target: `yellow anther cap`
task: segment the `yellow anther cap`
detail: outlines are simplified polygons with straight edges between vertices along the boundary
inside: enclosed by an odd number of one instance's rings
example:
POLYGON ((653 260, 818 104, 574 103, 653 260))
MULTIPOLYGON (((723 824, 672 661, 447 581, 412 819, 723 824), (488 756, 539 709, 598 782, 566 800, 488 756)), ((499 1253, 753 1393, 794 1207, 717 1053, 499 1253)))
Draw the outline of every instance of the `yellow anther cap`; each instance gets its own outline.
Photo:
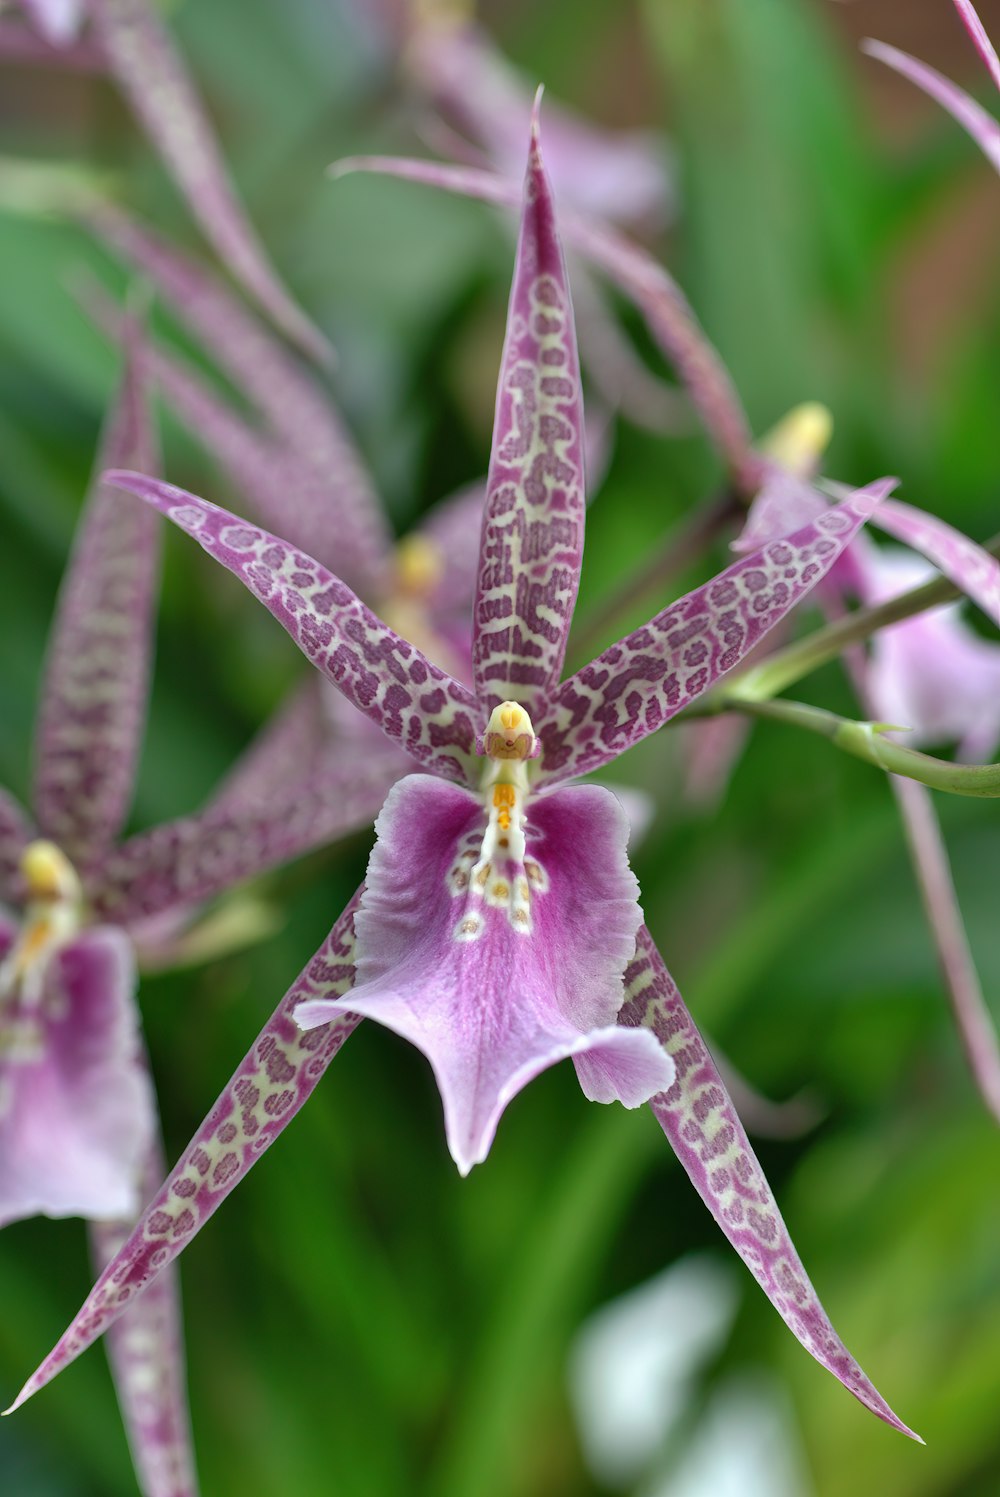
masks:
POLYGON ((795 407, 764 436, 760 450, 797 476, 808 477, 814 472, 832 437, 833 419, 829 409, 819 402, 806 402, 795 407))
POLYGON ((502 703, 493 710, 484 737, 484 750, 489 757, 499 760, 524 760, 533 756, 536 750, 536 739, 529 715, 521 705, 511 701, 502 703))
POLYGON ((79 899, 81 892, 78 878, 70 862, 55 843, 45 840, 36 840, 28 845, 23 852, 20 865, 22 874, 27 884, 29 897, 33 901, 67 901, 79 899))

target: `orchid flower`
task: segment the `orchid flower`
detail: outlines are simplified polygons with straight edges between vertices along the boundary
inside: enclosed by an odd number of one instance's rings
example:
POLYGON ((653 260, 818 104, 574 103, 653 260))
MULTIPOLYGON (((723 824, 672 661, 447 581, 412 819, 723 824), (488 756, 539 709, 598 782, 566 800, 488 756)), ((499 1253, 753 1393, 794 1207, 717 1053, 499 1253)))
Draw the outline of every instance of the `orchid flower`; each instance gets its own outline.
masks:
MULTIPOLYGON (((181 932, 200 903, 273 866, 370 820, 399 772, 395 751, 381 741, 341 762, 328 753, 331 731, 316 692, 302 694, 281 721, 266 727, 203 811, 116 841, 129 807, 144 722, 159 548, 158 521, 101 482, 94 483, 59 597, 39 711, 33 816, 0 789, 0 1225, 33 1214, 87 1216, 98 1268, 112 1257, 163 1173, 156 1138, 156 1111, 137 1022, 135 953, 152 950, 160 966, 186 944, 181 932)), ((109 1346, 138 1472, 148 1497, 177 1497, 194 1491, 182 1386, 174 1286, 170 1277, 124 1321, 109 1346)), ((124 461, 151 468, 155 460, 143 399, 144 343, 132 332, 122 393, 101 443, 100 467, 124 461)))
MULTIPOLYGON (((37 830, 11 796, 0 790, 0 898, 21 906, 20 917, 0 906, 0 1225, 37 1213, 88 1218, 95 1266, 103 1268, 131 1227, 160 1170, 156 1107, 139 1030, 135 958, 126 930, 101 920, 89 905, 101 882, 92 876, 127 808, 148 672, 149 608, 157 571, 158 529, 155 518, 130 512, 114 492, 98 482, 91 495, 62 594, 50 650, 39 724, 36 790, 37 830), (89 874, 85 885, 54 836, 89 874)), ((141 1487, 148 1497, 192 1497, 196 1490, 180 1356, 176 1283, 171 1275, 123 1320, 108 1348, 141 1487)), ((101 460, 131 459, 151 464, 154 458, 140 385, 132 367, 105 433, 101 460)))
MULTIPOLYGON (((328 363, 331 351, 325 338, 298 307, 267 259, 266 253, 237 196, 208 119, 183 60, 151 0, 21 0, 33 26, 54 49, 52 60, 104 66, 115 78, 136 117, 186 201, 195 219, 228 271, 285 334, 313 359, 328 363), (85 20, 89 23, 90 35, 81 40, 78 35, 85 20)), ((16 30, 7 44, 0 32, 0 56, 24 57, 25 53, 16 30)))
POLYGON ((134 1296, 146 1292, 301 1107, 363 1015, 405 1036, 428 1056, 442 1096, 449 1147, 462 1174, 485 1157, 506 1104, 539 1072, 569 1056, 588 1098, 634 1106, 647 1101, 707 1206, 800 1342, 878 1417, 909 1434, 844 1348, 814 1294, 714 1064, 642 921, 636 882, 626 860, 626 819, 609 791, 565 782, 614 760, 711 687, 830 570, 892 482, 884 480, 732 566, 560 683, 581 565, 584 516, 582 406, 569 291, 535 117, 498 393, 473 622, 473 688, 453 679, 369 610, 343 582, 299 549, 182 490, 136 473, 107 475, 169 516, 259 597, 315 666, 420 768, 393 788, 378 820, 367 880, 262 1032, 178 1164, 56 1348, 24 1387, 19 1404, 111 1326, 134 1296))
MULTIPOLYGON (((862 44, 863 50, 909 79, 948 111, 973 139, 996 170, 1000 173, 1000 121, 989 114, 964 91, 932 67, 889 45, 868 38, 862 44)), ((1000 89, 1000 60, 975 9, 969 0, 953 0, 960 18, 995 85, 1000 89)))

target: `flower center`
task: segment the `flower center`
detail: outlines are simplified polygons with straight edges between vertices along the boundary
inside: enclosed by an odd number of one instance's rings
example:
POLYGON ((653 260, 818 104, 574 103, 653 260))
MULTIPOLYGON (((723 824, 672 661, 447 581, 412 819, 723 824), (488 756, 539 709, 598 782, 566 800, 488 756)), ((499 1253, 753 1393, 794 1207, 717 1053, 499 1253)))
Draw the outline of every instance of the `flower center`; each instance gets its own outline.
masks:
POLYGON ((538 860, 527 857, 525 811, 529 788, 527 761, 537 753, 537 742, 528 713, 518 704, 508 700, 493 710, 483 737, 483 749, 488 761, 481 786, 488 819, 485 832, 472 831, 466 836, 446 880, 453 895, 464 895, 464 911, 453 931, 456 940, 476 940, 484 931, 484 913, 479 904, 505 910, 511 927, 520 934, 531 934, 533 894, 547 892, 548 878, 538 860))
POLYGON ((38 840, 28 845, 22 854, 20 867, 28 892, 25 916, 18 939, 0 968, 0 1003, 18 988, 24 1007, 35 1006, 41 999, 45 969, 52 954, 79 932, 83 923, 83 896, 79 879, 70 862, 57 846, 49 841, 38 840))

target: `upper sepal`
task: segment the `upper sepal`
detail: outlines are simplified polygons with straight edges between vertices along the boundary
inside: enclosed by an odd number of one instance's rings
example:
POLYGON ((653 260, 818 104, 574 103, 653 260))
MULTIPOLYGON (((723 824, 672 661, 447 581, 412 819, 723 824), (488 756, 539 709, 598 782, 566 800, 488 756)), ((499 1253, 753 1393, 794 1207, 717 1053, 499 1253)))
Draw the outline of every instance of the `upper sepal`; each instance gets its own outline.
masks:
POLYGON ((568 279, 556 224, 554 202, 541 157, 536 104, 524 190, 521 223, 497 395, 473 624, 473 665, 476 690, 485 708, 511 697, 535 713, 560 675, 578 586, 583 546, 585 501, 582 391, 568 279))

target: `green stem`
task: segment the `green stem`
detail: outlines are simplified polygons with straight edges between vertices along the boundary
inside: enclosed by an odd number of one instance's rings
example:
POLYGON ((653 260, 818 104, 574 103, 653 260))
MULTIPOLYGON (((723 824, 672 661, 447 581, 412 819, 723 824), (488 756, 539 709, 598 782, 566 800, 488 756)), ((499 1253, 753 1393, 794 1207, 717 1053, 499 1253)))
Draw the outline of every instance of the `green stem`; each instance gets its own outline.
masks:
POLYGON ((845 751, 881 769, 919 782, 931 788, 963 796, 986 798, 1000 797, 1000 764, 965 765, 939 759, 896 743, 884 736, 890 725, 855 721, 807 704, 785 700, 761 701, 743 698, 737 694, 729 704, 734 709, 799 727, 823 736, 845 751))

